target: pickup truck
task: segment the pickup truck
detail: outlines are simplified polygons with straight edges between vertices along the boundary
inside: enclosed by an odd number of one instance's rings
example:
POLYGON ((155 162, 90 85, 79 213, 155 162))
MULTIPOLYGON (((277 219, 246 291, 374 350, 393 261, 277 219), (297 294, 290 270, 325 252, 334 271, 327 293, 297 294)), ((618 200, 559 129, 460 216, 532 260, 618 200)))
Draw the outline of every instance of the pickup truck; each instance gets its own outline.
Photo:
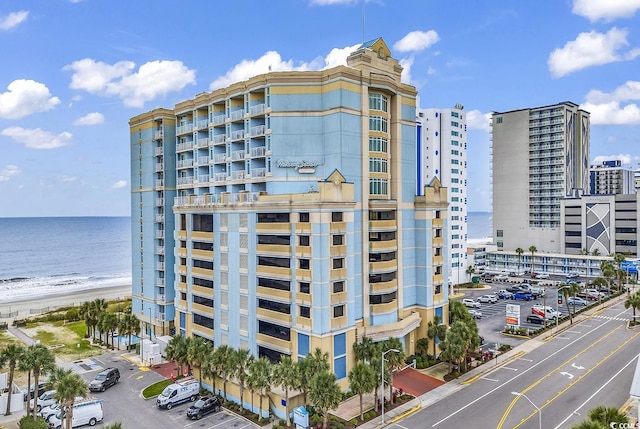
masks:
POLYGON ((529 301, 535 298, 529 293, 527 292, 518 292, 513 295, 513 299, 516 300, 520 300, 518 299, 529 301))

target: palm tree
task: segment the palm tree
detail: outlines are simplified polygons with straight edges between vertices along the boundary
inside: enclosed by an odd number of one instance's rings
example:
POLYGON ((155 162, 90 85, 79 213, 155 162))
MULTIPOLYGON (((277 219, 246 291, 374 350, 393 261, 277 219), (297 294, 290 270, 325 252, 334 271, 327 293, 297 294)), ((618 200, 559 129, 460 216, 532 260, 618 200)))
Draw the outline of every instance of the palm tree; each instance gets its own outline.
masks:
MULTIPOLYGON (((453 323, 447 334, 447 339, 451 345, 451 343, 455 343, 454 350, 455 348, 454 358, 457 363, 462 363, 462 369, 466 372, 466 363, 465 358, 467 353, 473 344, 474 333, 467 323, 460 321, 458 321, 453 323), (461 347, 463 353, 459 353, 458 347, 461 347)), ((477 331, 474 336, 477 337, 477 331)))
POLYGON ((519 247, 515 249, 515 251, 518 256, 518 274, 520 274, 521 263, 522 261, 522 256, 524 253, 524 249, 523 249, 519 247))
POLYGON ((363 394, 369 393, 375 389, 376 385, 376 377, 375 373, 371 368, 371 367, 363 362, 357 362, 353 367, 348 376, 350 389, 354 394, 359 395, 360 407, 360 420, 363 420, 363 394))
POLYGON ((450 325, 457 320, 464 320, 472 318, 466 306, 460 301, 454 300, 449 302, 449 325, 450 325))
MULTIPOLYGON (((27 385, 28 393, 27 398, 30 399, 31 397, 30 387, 31 385, 31 379, 33 367, 33 354, 34 346, 30 346, 25 349, 22 357, 19 361, 18 366, 19 371, 27 371, 27 385)), ((26 404, 27 408, 27 415, 31 413, 30 406, 30 402, 28 399, 26 404)), ((34 394, 37 392, 37 388, 34 390, 34 394)))
POLYGON ((625 308, 627 308, 632 307, 633 311, 633 323, 635 326, 636 318, 636 309, 640 307, 640 292, 635 293, 628 296, 627 297, 624 303, 625 308))
POLYGON ((336 381, 335 375, 326 371, 317 374, 311 379, 310 401, 314 408, 323 415, 323 428, 328 429, 328 411, 337 408, 342 398, 342 393, 336 381))
POLYGON ((273 374, 274 382, 284 390, 285 394, 285 410, 287 427, 289 424, 289 392, 294 389, 295 389, 298 384, 298 364, 292 360, 290 356, 286 355, 282 355, 280 362, 275 365, 273 374))
POLYGON ((8 363, 9 370, 8 387, 7 405, 5 414, 6 416, 11 415, 11 407, 12 389, 15 370, 18 363, 25 356, 25 348, 15 344, 10 344, 5 348, 0 351, 0 367, 1 367, 8 363))
POLYGON ((79 309, 79 317, 83 320, 84 320, 87 330, 86 337, 88 338, 90 336, 91 310, 91 306, 89 301, 84 301, 86 302, 83 302, 79 309))
POLYGON ((238 383, 240 392, 240 404, 244 409, 244 391, 246 386, 246 382, 248 375, 248 367, 254 359, 249 350, 247 349, 239 349, 234 351, 233 358, 233 362, 234 370, 232 374, 236 379, 238 383))
POLYGON ((536 246, 532 245, 528 249, 531 254, 531 262, 530 264, 531 268, 530 270, 532 276, 535 271, 534 268, 534 255, 537 250, 536 246))
POLYGON ((616 271, 618 283, 618 289, 620 290, 623 286, 622 282, 625 275, 625 271, 622 269, 622 265, 625 260, 626 262, 626 255, 622 253, 616 253, 614 256, 614 261, 616 265, 616 271))
POLYGON ((467 275, 469 277, 468 281, 471 278, 472 274, 476 271, 474 267, 470 265, 470 266, 467 267, 465 271, 467 275))
POLYGON ((310 382, 313 375, 323 371, 329 371, 330 367, 329 362, 329 355, 326 351, 324 354, 320 348, 315 348, 314 353, 306 356, 302 360, 298 362, 299 378, 299 385, 296 387, 303 392, 303 403, 307 404, 307 395, 310 389, 310 382))
POLYGON ((110 312, 105 314, 103 320, 103 327, 106 331, 107 335, 107 346, 108 342, 109 336, 111 337, 111 349, 113 350, 115 345, 114 344, 114 334, 118 327, 118 319, 116 314, 110 312))
POLYGON ((433 341, 433 358, 435 361, 436 355, 436 347, 437 343, 436 339, 442 341, 446 336, 446 326, 442 324, 442 318, 438 315, 434 315, 433 321, 429 321, 427 325, 427 338, 433 341))
POLYGON ((247 387, 252 391, 252 409, 253 407, 253 395, 256 391, 260 394, 259 418, 260 422, 262 419, 262 413, 263 395, 267 394, 270 390, 272 379, 271 363, 267 358, 263 357, 252 361, 248 367, 247 387))
POLYGON ((573 322, 573 313, 575 313, 575 301, 573 307, 573 312, 569 309, 568 298, 570 296, 575 297, 578 292, 582 291, 580 285, 573 283, 564 283, 558 288, 558 292, 562 293, 565 303, 567 303, 567 307, 570 319, 570 324, 574 323, 573 322))
POLYGON ((606 407, 601 405, 597 406, 589 411, 588 416, 589 420, 599 424, 603 427, 614 427, 609 425, 613 422, 622 423, 628 423, 628 419, 626 415, 622 413, 615 407, 606 407))
POLYGON ((132 335, 138 335, 140 332, 140 322, 138 318, 134 315, 130 313, 126 313, 121 317, 118 328, 121 334, 128 336, 128 347, 131 347, 132 335))
POLYGON ((115 422, 117 423, 108 424, 110 425, 103 426, 103 429, 122 429, 122 423, 120 422, 115 422))
POLYGON ((612 280, 615 276, 615 269, 613 263, 609 261, 602 261, 600 266, 603 277, 607 279, 608 285, 610 289, 612 280))
POLYGON ((357 342, 353 344, 354 353, 356 360, 364 362, 369 362, 374 355, 378 353, 376 351, 377 345, 372 340, 372 339, 366 336, 363 336, 360 342, 357 342))
MULTIPOLYGON (((38 344, 34 346, 32 352, 31 350, 32 367, 34 378, 34 386, 36 386, 36 393, 39 380, 40 374, 47 374, 55 369, 55 357, 51 351, 41 344, 38 344)), ((33 418, 36 419, 38 410, 37 401, 38 397, 34 394, 34 399, 33 418)))
POLYGON ((383 344, 383 351, 394 349, 400 352, 392 352, 387 354, 385 359, 386 359, 385 369, 389 371, 390 378, 389 385, 389 397, 392 398, 393 396, 393 372, 401 367, 404 363, 405 356, 402 342, 397 338, 391 338, 387 339, 383 344))
POLYGON ((600 254, 600 253, 599 249, 595 248, 591 253, 592 256, 599 256, 600 254))
POLYGON ((79 374, 75 373, 72 369, 67 369, 57 368, 52 373, 49 381, 55 390, 54 399, 62 405, 66 422, 66 428, 72 428, 73 407, 76 397, 85 397, 88 392, 88 387, 86 383, 79 374))
POLYGON ((93 338, 95 338, 95 333, 96 329, 100 330, 101 320, 108 306, 105 300, 100 298, 96 298, 95 300, 90 303, 90 309, 93 338))
POLYGON ((200 388, 202 388, 202 368, 211 347, 211 343, 200 337, 194 337, 187 343, 186 357, 190 367, 198 369, 199 383, 200 388))
POLYGON ((165 349, 165 354, 167 359, 175 362, 177 366, 178 372, 177 376, 181 375, 183 371, 182 364, 185 360, 187 355, 187 342, 186 338, 180 335, 175 335, 169 341, 165 349))
POLYGON ((227 388, 226 390, 227 383, 234 370, 232 358, 234 351, 232 348, 227 345, 222 345, 215 350, 213 359, 216 370, 215 372, 223 379, 223 384, 224 398, 227 399, 227 388))

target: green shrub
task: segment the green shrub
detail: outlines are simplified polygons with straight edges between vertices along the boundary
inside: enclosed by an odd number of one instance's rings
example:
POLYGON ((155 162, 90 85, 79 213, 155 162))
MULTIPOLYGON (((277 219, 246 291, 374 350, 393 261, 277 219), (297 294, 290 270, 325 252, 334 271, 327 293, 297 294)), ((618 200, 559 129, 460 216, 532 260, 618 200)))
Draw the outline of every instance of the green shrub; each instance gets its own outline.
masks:
POLYGON ((65 314, 65 319, 68 321, 75 321, 79 320, 79 310, 76 308, 71 308, 73 309, 69 309, 65 314))
POLYGON ((354 418, 349 421, 352 425, 356 426, 354 425, 357 425, 358 419, 356 418, 354 418))
POLYGON ((17 426, 21 429, 47 429, 48 425, 46 421, 41 417, 38 416, 36 420, 33 420, 32 416, 27 415, 21 418, 17 426))

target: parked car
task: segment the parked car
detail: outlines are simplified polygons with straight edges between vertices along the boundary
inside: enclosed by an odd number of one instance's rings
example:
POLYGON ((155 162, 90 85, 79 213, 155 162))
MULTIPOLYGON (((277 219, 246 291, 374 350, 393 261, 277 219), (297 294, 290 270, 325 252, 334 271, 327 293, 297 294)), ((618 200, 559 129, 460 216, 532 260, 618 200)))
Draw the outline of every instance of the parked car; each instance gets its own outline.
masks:
POLYGON ((156 403, 159 408, 171 409, 175 405, 188 401, 194 402, 197 399, 199 391, 199 381, 192 378, 183 379, 167 386, 157 398, 156 403))
POLYGON ((611 294, 615 292, 609 288, 605 287, 601 287, 599 290, 599 292, 606 294, 611 294))
POLYGON ((573 278, 566 278, 565 281, 565 283, 570 284, 576 284, 580 283, 579 279, 573 278))
POLYGON ((567 301, 567 305, 583 306, 587 306, 588 304, 587 300, 584 299, 579 297, 568 297, 567 301))
POLYGON ((533 299, 533 297, 530 293, 524 292, 518 292, 514 294, 512 299, 517 300, 522 300, 529 301, 533 299))
POLYGON ((191 420, 196 419, 198 420, 202 417, 212 412, 218 412, 221 408, 221 404, 219 398, 215 396, 205 396, 196 401, 193 405, 188 408, 187 413, 187 417, 191 420))
POLYGON ((465 306, 469 308, 480 308, 480 302, 474 301, 475 300, 468 298, 466 298, 462 301, 465 306))
POLYGON ((506 291, 509 292, 514 293, 523 292, 527 292, 529 291, 528 287, 524 287, 521 285, 514 285, 506 288, 506 291))
POLYGON ((53 415, 57 414, 60 410, 61 405, 59 403, 55 403, 51 405, 46 407, 45 407, 40 410, 40 415, 48 422, 53 415))
POLYGON ((549 274, 545 273, 536 273, 536 274, 535 278, 540 279, 547 279, 549 278, 549 274))
POLYGON ((496 296, 491 294, 486 294, 488 295, 483 295, 478 298, 478 301, 482 303, 496 303, 498 300, 496 296))
MULTIPOLYGON (((24 396, 24 401, 31 400, 34 396, 34 391, 36 390, 34 384, 32 384, 28 390, 24 390, 23 392, 24 396)), ((39 397, 41 395, 47 390, 45 386, 47 382, 44 380, 40 380, 38 383, 38 387, 37 391, 35 395, 39 397)))
POLYGON ((585 289, 584 292, 585 293, 590 296, 594 297, 597 299, 603 298, 606 296, 605 293, 600 292, 596 289, 585 289))
POLYGON ((96 375, 95 379, 89 384, 89 390, 93 392, 98 391, 103 392, 110 387, 118 383, 120 376, 119 370, 116 368, 107 368, 102 371, 96 375))
POLYGON ((481 319, 482 315, 481 311, 480 310, 470 309, 469 312, 475 320, 476 319, 481 319))
POLYGON ((517 275, 517 273, 515 272, 509 272, 508 275, 512 277, 516 277, 517 275))
POLYGON ((501 274, 496 276, 492 279, 495 281, 507 281, 509 277, 505 274, 501 274))
MULTIPOLYGON (((40 395, 38 399, 36 407, 36 411, 39 412, 43 408, 51 405, 55 403, 55 401, 53 397, 56 391, 57 390, 49 390, 40 395)), ((35 401, 35 398, 30 400, 30 408, 33 409, 35 401)))
POLYGON ((562 315, 556 309, 550 306, 538 305, 534 305, 532 308, 532 314, 537 314, 541 316, 546 317, 547 320, 551 320, 559 317, 562 315))
POLYGON ((567 280, 568 279, 574 279, 579 278, 579 273, 573 272, 571 272, 566 275, 567 280))
POLYGON ((500 290, 497 295, 499 299, 512 299, 513 297, 513 293, 505 290, 500 290))
POLYGON ((526 318, 526 322, 535 324, 539 324, 541 325, 545 323, 545 319, 541 316, 538 314, 528 314, 526 318))
MULTIPOLYGON (((85 425, 94 426, 103 420, 103 408, 101 399, 95 399, 89 398, 75 403, 74 402, 72 414, 72 422, 71 426, 74 428, 85 425)), ((49 428, 61 429, 62 421, 65 417, 61 411, 59 412, 49 418, 49 428)))

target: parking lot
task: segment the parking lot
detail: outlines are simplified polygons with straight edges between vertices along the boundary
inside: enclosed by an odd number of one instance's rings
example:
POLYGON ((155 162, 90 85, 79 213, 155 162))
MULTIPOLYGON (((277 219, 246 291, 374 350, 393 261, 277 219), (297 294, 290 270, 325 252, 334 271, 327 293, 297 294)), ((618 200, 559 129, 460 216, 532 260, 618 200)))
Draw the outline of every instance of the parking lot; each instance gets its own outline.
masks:
MULTIPOLYGON (((508 299, 500 299, 495 303, 480 303, 480 308, 475 308, 481 312, 481 318, 477 320, 480 335, 485 339, 485 344, 489 344, 493 347, 494 344, 508 344, 515 346, 525 341, 524 339, 506 336, 502 334, 506 324, 506 304, 514 304, 520 306, 520 326, 528 329, 535 330, 541 328, 541 324, 530 323, 526 321, 526 317, 532 313, 532 307, 535 305, 544 305, 549 306, 557 310, 562 316, 566 316, 569 312, 568 307, 564 301, 560 305, 558 302, 558 296, 557 287, 553 286, 545 286, 545 295, 529 301, 508 299)), ((464 290, 464 298, 470 298, 476 301, 483 295, 496 295, 499 290, 504 289, 518 282, 497 282, 495 283, 487 283, 485 289, 468 289, 464 290)), ((551 321, 547 323, 553 325, 551 321)), ((577 307, 576 310, 583 308, 577 307)))
POLYGON ((198 420, 187 420, 186 411, 192 403, 188 402, 175 406, 170 410, 159 409, 156 405, 155 398, 146 400, 141 395, 141 391, 147 386, 163 379, 160 375, 146 368, 142 368, 124 358, 120 352, 116 352, 103 355, 97 358, 90 358, 64 365, 76 371, 89 383, 99 371, 107 367, 117 367, 121 373, 120 382, 104 392, 92 392, 89 396, 103 399, 104 420, 102 424, 95 427, 118 422, 126 422, 126 428, 187 428, 210 429, 234 428, 238 429, 258 427, 258 426, 223 409, 219 412, 210 414, 198 420))

